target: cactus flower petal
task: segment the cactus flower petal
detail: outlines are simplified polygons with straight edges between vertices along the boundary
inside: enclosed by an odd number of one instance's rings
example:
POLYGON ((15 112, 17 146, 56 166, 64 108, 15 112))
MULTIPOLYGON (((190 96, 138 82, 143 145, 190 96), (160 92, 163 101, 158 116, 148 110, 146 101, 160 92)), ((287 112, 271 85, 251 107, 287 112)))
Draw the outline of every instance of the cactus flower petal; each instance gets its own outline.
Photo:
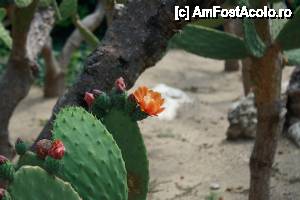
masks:
POLYGON ((143 87, 139 87, 133 94, 134 97, 136 101, 139 105, 142 111, 146 113, 150 116, 156 116, 164 110, 165 109, 161 106, 164 104, 164 100, 161 95, 161 94, 150 89, 144 86, 143 87))

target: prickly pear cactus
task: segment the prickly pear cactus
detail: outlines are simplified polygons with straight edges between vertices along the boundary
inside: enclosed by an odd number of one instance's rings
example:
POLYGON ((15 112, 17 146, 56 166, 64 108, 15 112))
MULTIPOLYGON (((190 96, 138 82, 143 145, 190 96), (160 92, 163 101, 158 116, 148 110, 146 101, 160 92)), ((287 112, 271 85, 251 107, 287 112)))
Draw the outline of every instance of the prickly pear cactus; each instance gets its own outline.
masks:
POLYGON ((128 113, 121 109, 111 109, 103 118, 103 122, 106 127, 113 136, 122 152, 123 158, 125 162, 127 173, 127 178, 129 193, 129 200, 139 200, 146 199, 148 189, 149 175, 149 166, 146 149, 140 130, 136 121, 132 119, 128 113))
POLYGON ((121 152, 111 135, 100 121, 82 108, 70 107, 61 111, 58 115, 54 124, 53 139, 59 139, 63 141, 66 148, 66 152, 64 158, 63 157, 64 168, 59 175, 63 180, 70 182, 83 199, 88 200, 94 200, 98 199, 105 200, 110 200, 114 199, 119 200, 127 200, 128 195, 127 189, 126 172, 124 162, 122 158, 121 152))
POLYGON ((71 184, 65 182, 59 178, 49 175, 46 171, 39 167, 27 166, 23 166, 14 174, 14 178, 13 182, 9 186, 8 190, 13 200, 42 200, 40 199, 49 200, 67 199, 70 200, 81 200, 81 199, 77 192, 72 188, 71 184))
POLYGON ((142 200, 146 199, 148 189, 149 177, 149 166, 146 149, 141 132, 138 126, 137 121, 145 118, 151 115, 157 114, 163 110, 160 106, 162 105, 163 101, 160 96, 161 95, 145 87, 143 87, 135 92, 136 96, 141 98, 134 98, 134 94, 128 96, 126 90, 126 85, 122 77, 115 82, 115 87, 108 94, 99 91, 95 93, 95 99, 90 92, 86 94, 85 99, 88 105, 90 105, 91 112, 96 115, 98 119, 100 119, 112 135, 113 136, 122 152, 123 158, 125 162, 127 172, 128 196, 129 200, 142 200), (149 101, 149 106, 146 101, 139 105, 139 101, 147 97, 149 101), (152 97, 158 97, 156 99, 152 97), (150 104, 153 105, 151 108, 150 104))

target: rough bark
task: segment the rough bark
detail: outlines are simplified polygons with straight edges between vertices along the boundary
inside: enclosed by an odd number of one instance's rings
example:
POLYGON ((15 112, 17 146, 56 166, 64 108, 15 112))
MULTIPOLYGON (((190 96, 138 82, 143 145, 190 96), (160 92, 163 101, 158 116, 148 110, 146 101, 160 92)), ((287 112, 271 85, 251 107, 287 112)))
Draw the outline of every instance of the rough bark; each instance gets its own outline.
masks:
POLYGON ((10 118, 12 115, 15 108, 22 99, 27 95, 34 78, 38 70, 38 67, 35 61, 36 57, 49 33, 53 23, 53 10, 41 10, 34 15, 38 1, 34 1, 29 7, 23 8, 15 8, 12 23, 12 31, 13 45, 11 54, 8 62, 7 69, 1 78, 0 83, 0 108, 1 112, 0 119, 0 153, 9 157, 12 157, 12 151, 10 147, 8 127, 10 118))
MULTIPOLYGON (((203 8, 207 8, 217 3, 221 3, 223 1, 200 0, 196 1, 180 0, 140 0, 130 2, 120 15, 115 18, 108 30, 101 46, 96 49, 87 59, 84 70, 76 82, 58 101, 53 110, 53 113, 57 113, 63 107, 70 105, 84 106, 83 96, 85 92, 95 88, 106 91, 112 87, 114 80, 122 76, 130 88, 142 72, 156 63, 163 55, 166 49, 169 39, 188 22, 183 21, 177 22, 174 19, 174 5, 189 5, 191 6, 198 5, 203 8)), ((51 118, 37 139, 46 138, 50 138, 50 132, 55 115, 53 114, 51 118)))
MULTIPOLYGON (((277 146, 278 136, 280 132, 280 107, 281 101, 280 97, 281 91, 281 82, 283 62, 282 59, 282 55, 278 46, 273 44, 270 34, 269 24, 267 20, 258 20, 256 24, 257 30, 265 43, 269 47, 265 55, 261 58, 252 58, 251 75, 252 79, 255 84, 254 90, 255 94, 255 98, 258 115, 257 135, 250 161, 250 170, 251 176, 249 196, 249 200, 270 200, 270 182, 273 163, 277 146)), ((267 4, 267 0, 259 1, 257 6, 262 7, 267 4)))
MULTIPOLYGON (((224 30, 225 32, 233 34, 238 36, 242 36, 242 31, 241 20, 237 19, 227 19, 224 24, 224 30)), ((240 68, 240 61, 237 59, 230 59, 225 61, 225 72, 231 72, 238 71, 240 68)))
MULTIPOLYGON (((78 30, 76 29, 70 36, 67 40, 58 59, 55 58, 52 51, 52 47, 51 40, 44 48, 44 52, 42 55, 45 61, 46 70, 46 74, 44 90, 44 96, 48 98, 55 97, 62 95, 65 89, 65 75, 67 72, 69 63, 70 63, 72 55, 75 50, 79 48, 84 39, 78 30)), ((91 31, 94 31, 100 25, 103 20, 105 12, 104 9, 104 5, 105 5, 104 1, 99 1, 98 5, 93 13, 85 17, 82 21, 82 25, 91 31)))

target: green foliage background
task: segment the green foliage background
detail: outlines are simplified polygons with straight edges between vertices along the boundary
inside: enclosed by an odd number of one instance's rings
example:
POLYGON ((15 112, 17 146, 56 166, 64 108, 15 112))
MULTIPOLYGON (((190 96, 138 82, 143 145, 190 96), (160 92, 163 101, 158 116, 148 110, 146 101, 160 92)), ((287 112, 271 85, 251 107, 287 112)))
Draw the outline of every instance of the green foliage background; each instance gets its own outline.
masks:
MULTIPOLYGON (((53 41, 54 55, 59 56, 61 50, 66 41, 75 28, 70 18, 65 20, 57 22, 57 23, 51 33, 53 41)), ((75 80, 77 76, 83 68, 83 64, 86 58, 91 52, 93 49, 88 45, 84 42, 79 49, 75 51, 72 57, 68 70, 66 81, 67 81, 67 85, 71 85, 75 80)), ((95 10, 97 4, 97 0, 78 0, 79 5, 78 6, 78 13, 81 19, 82 19, 86 16, 91 13, 95 10)), ((4 44, 0 42, 0 76, 4 72, 9 55, 10 51, 4 44)), ((44 82, 45 72, 45 68, 43 59, 39 58, 38 62, 40 66, 40 72, 38 77, 34 83, 39 86, 43 86, 44 82)), ((101 26, 95 31, 95 35, 101 40, 103 37, 107 28, 105 19, 101 26)), ((62 0, 58 0, 58 3, 61 3, 62 0)))

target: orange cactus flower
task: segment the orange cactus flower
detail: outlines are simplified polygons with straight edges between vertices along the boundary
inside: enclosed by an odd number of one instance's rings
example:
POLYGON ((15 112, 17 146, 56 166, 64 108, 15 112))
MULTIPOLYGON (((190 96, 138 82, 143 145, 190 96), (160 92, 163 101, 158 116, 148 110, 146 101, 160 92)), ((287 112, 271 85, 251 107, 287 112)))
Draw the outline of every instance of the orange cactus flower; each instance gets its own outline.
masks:
POLYGON ((142 111, 146 113, 150 116, 156 116, 164 110, 165 109, 161 106, 164 104, 164 100, 161 95, 161 94, 150 89, 144 86, 140 87, 133 93, 133 95, 136 101, 139 105, 142 111))

